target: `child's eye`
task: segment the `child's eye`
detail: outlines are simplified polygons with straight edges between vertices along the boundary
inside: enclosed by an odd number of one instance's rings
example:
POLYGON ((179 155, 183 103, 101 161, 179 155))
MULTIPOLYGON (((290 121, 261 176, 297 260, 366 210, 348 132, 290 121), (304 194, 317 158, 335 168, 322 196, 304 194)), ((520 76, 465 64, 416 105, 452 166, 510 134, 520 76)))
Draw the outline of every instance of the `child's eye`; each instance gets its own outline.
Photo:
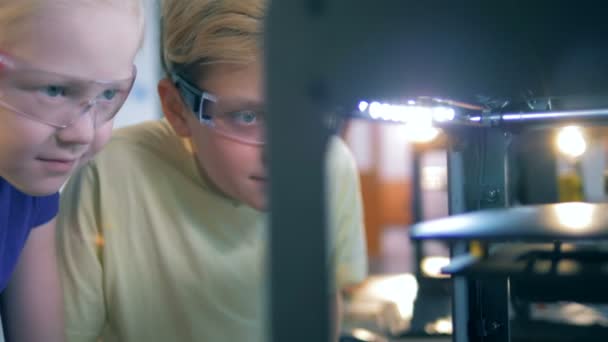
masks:
POLYGON ((41 92, 50 97, 53 97, 66 96, 67 92, 67 88, 63 86, 55 85, 50 85, 43 87, 41 90, 41 92))
POLYGON ((118 92, 118 90, 114 89, 106 89, 102 94, 103 99, 107 100, 111 100, 115 98, 118 92))
POLYGON ((256 123, 258 119, 258 115, 256 112, 250 111, 241 111, 239 112, 235 112, 230 114, 231 117, 233 121, 234 121, 238 124, 252 125, 256 123))

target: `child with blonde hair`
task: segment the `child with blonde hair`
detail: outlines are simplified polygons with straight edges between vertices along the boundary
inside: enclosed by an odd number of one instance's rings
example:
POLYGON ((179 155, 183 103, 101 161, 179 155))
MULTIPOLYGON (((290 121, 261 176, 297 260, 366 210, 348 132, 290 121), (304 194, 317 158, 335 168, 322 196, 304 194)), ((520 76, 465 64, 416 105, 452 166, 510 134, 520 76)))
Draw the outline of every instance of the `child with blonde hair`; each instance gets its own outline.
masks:
POLYGON ((63 341, 65 337, 62 298, 56 262, 55 219, 58 209, 58 191, 74 170, 89 160, 108 140, 112 126, 112 119, 129 94, 135 76, 134 59, 142 38, 143 19, 140 0, 0 0, 0 140, 0 301, 4 334, 9 341, 63 341))

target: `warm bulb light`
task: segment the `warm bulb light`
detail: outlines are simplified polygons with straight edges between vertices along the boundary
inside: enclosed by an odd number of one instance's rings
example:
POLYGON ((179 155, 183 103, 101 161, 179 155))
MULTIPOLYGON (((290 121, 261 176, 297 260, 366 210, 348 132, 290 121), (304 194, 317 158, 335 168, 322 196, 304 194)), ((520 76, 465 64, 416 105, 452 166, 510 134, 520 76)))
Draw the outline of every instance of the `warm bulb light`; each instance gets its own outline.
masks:
POLYGON ((557 136, 557 146, 560 152, 568 157, 575 158, 579 157, 585 153, 587 146, 586 142, 581 129, 575 126, 569 126, 561 129, 557 136))

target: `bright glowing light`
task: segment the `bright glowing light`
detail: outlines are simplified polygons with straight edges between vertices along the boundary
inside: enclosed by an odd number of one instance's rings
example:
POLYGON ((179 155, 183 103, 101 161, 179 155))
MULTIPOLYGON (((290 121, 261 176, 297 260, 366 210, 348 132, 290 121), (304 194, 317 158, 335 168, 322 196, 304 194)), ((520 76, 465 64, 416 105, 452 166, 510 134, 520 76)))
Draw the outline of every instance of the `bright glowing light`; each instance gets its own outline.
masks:
POLYGON ((370 116, 374 119, 380 119, 388 121, 401 122, 406 123, 415 120, 421 120, 428 121, 429 119, 437 121, 444 121, 453 120, 455 116, 455 112, 452 108, 442 107, 428 107, 412 105, 411 104, 416 102, 409 101, 407 105, 394 105, 386 103, 380 103, 376 101, 369 103, 362 101, 359 104, 359 110, 363 112, 368 109, 370 116))
POLYGON ((406 120, 407 112, 402 106, 397 106, 385 104, 384 109, 385 113, 383 119, 389 121, 399 122, 403 122, 406 120))
POLYGON ((428 143, 434 140, 439 134, 440 130, 432 126, 432 118, 427 115, 414 115, 412 119, 403 126, 402 127, 402 132, 409 142, 414 143, 428 143))
POLYGON ((389 302, 394 302, 396 305, 400 316, 404 319, 411 319, 413 315, 413 303, 417 295, 418 289, 418 284, 415 277, 410 274, 402 274, 404 275, 399 275, 377 280, 369 284, 368 295, 389 302))
POLYGON ((585 153, 587 146, 585 139, 582 132, 580 128, 575 126, 569 126, 561 129, 557 136, 557 146, 560 152, 569 157, 576 158, 580 156, 585 153))
POLYGON ((438 256, 434 257, 424 257, 421 262, 421 269, 424 274, 429 277, 436 278, 448 278, 449 276, 441 272, 441 269, 446 266, 450 263, 450 259, 447 257, 443 257, 438 256))
POLYGON ((412 116, 411 120, 405 125, 404 130, 407 138, 410 142, 422 144, 432 142, 439 134, 439 129, 433 127, 433 119, 430 114, 430 108, 419 107, 412 116))
POLYGON ((369 103, 365 101, 361 101, 358 106, 360 112, 364 112, 369 106, 369 103))
POLYGON ((451 335, 453 331, 452 322, 450 318, 441 318, 436 321, 431 323, 428 323, 425 327, 425 331, 429 334, 446 334, 451 335))
POLYGON ((371 331, 359 328, 357 328, 352 330, 352 335, 356 338, 362 341, 367 341, 374 342, 378 341, 378 342, 385 341, 384 339, 380 340, 379 340, 379 336, 371 332, 371 331))
POLYGON ((382 111, 382 106, 379 102, 373 101, 369 106, 369 112, 372 119, 379 119, 382 111))
POLYGON ((362 108, 367 109, 371 118, 375 120, 381 120, 405 124, 402 129, 404 135, 410 143, 427 143, 433 141, 441 131, 433 126, 434 121, 440 122, 453 120, 455 116, 455 112, 452 108, 444 107, 428 107, 413 105, 414 102, 410 100, 407 105, 393 105, 386 103, 372 102, 368 105, 362 101, 359 105, 359 109, 363 112, 362 108))
POLYGON ((584 203, 559 203, 554 206, 554 212, 560 224, 566 227, 565 228, 573 230, 582 230, 591 226, 594 212, 594 207, 592 204, 584 203))
POLYGON ((440 131, 434 127, 430 127, 421 129, 416 129, 410 126, 406 127, 407 131, 408 140, 413 143, 429 143, 435 139, 439 135, 440 131))
POLYGON ((432 109, 433 115, 433 119, 438 122, 444 122, 453 120, 455 117, 455 113, 454 109, 446 107, 435 107, 432 109))

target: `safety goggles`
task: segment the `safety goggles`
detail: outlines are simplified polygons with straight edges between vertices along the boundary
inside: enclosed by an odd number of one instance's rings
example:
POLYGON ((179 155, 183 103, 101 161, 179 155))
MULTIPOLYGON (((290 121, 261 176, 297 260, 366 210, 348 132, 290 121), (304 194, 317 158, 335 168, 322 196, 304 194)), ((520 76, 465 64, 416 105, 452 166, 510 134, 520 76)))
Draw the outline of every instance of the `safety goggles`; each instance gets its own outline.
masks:
POLYGON ((86 113, 91 113, 96 127, 111 120, 123 105, 131 90, 136 76, 136 69, 134 65, 132 75, 126 79, 110 81, 102 80, 88 80, 67 75, 40 70, 12 57, 0 52, 0 106, 28 118, 57 128, 65 128, 70 126, 86 113))
POLYGON ((233 104, 199 88, 176 73, 171 74, 173 83, 180 93, 184 102, 188 107, 196 116, 201 123, 209 127, 219 134, 237 141, 248 144, 257 145, 263 145, 265 142, 265 114, 263 109, 252 108, 248 109, 238 108, 240 106, 233 104))

